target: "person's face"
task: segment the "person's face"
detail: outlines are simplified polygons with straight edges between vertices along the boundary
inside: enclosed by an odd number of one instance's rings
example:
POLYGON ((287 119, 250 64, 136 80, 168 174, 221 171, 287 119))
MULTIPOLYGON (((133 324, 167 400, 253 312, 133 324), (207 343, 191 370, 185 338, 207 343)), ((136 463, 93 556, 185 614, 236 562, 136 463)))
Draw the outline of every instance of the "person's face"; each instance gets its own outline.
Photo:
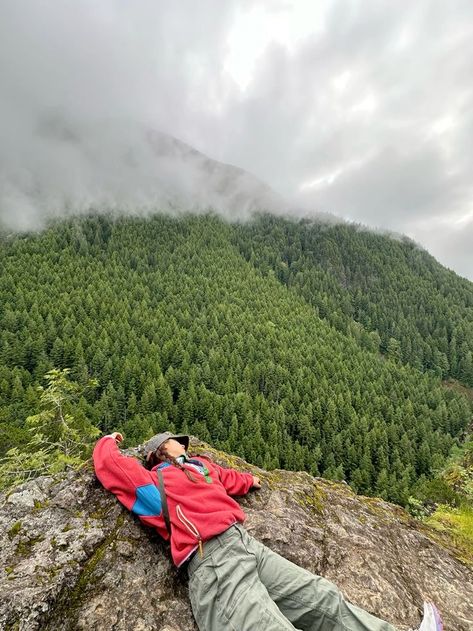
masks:
POLYGON ((175 458, 185 453, 185 447, 181 443, 174 439, 168 439, 163 445, 166 452, 169 456, 175 458))

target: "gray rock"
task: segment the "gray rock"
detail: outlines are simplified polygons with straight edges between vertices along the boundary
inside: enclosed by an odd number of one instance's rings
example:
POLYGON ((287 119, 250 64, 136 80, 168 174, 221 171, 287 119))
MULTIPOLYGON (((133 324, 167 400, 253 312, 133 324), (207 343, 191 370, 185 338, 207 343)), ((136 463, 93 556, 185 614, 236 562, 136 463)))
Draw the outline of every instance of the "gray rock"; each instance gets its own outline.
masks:
MULTIPOLYGON (((43 478, 27 483, 9 495, 0 495, 0 629, 56 631, 77 630, 191 631, 196 629, 188 599, 186 574, 172 565, 167 547, 155 532, 146 528, 100 485, 94 476, 92 463, 79 472, 56 478, 43 478)), ((205 453, 221 464, 259 474, 264 486, 239 500, 248 516, 245 526, 254 537, 292 561, 335 582, 349 600, 392 623, 401 630, 418 626, 423 599, 434 600, 443 614, 446 630, 467 631, 473 630, 473 575, 471 565, 449 545, 436 541, 436 535, 399 508, 382 500, 357 496, 345 485, 313 477, 303 472, 261 471, 238 458, 223 454, 193 439, 193 452, 205 453)))

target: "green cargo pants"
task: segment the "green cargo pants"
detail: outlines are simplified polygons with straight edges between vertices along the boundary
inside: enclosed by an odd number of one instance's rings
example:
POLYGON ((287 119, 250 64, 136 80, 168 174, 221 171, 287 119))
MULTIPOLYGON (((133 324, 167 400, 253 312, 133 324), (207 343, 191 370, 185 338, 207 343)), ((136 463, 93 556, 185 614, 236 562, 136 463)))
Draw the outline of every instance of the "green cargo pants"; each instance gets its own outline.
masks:
POLYGON ((240 524, 235 524, 223 533, 204 543, 204 554, 202 559, 196 553, 188 565, 190 599, 193 612, 200 631, 281 631, 297 629, 307 631, 396 631, 392 625, 347 602, 334 584, 296 565, 275 553, 249 535, 240 524))

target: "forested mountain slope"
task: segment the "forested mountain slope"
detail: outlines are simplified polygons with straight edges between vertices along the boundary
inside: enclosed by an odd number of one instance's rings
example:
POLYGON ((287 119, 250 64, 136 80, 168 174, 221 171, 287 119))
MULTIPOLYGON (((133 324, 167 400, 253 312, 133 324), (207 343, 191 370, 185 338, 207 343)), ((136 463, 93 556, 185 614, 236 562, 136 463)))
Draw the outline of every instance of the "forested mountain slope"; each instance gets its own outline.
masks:
POLYGON ((251 223, 241 224, 238 229, 236 242, 244 256, 265 273, 271 268, 280 281, 301 295, 338 329, 356 335, 367 348, 379 348, 382 352, 424 371, 429 369, 443 378, 452 377, 473 387, 473 284, 440 265, 430 254, 405 237, 392 238, 352 225, 302 221, 295 222, 274 217, 268 214, 251 223), (374 332, 369 336, 353 325, 353 320, 363 325, 363 330, 374 332))
MULTIPOLYGON (((356 490, 405 503, 415 481, 440 466, 471 418, 471 405, 467 398, 442 386, 439 377, 400 363, 392 351, 387 358, 379 353, 376 336, 355 323, 342 327, 350 315, 350 294, 331 273, 313 264, 300 292, 292 289, 299 281, 293 261, 279 262, 281 237, 269 241, 264 228, 228 224, 211 215, 174 219, 157 214, 149 219, 94 216, 59 223, 38 234, 3 239, 0 250, 0 427, 3 451, 27 441, 26 417, 38 409, 37 386, 50 368, 72 367, 72 377, 80 384, 95 376, 101 385, 68 407, 71 415, 91 421, 103 431, 123 430, 130 446, 166 428, 193 434, 264 468, 304 469, 316 475, 348 480, 356 490), (272 260, 295 281, 283 284, 275 274, 261 273, 263 262, 272 260), (326 297, 329 315, 313 309, 321 287, 326 297), (320 315, 340 316, 338 329, 320 315)), ((459 284, 458 295, 465 296, 464 319, 436 323, 435 328, 469 326, 468 285, 459 284)), ((294 225, 295 240, 310 240, 307 227, 294 225)), ((396 320, 388 299, 386 319, 396 320)), ((439 289, 432 300, 443 300, 439 289)), ((275 232, 284 234, 285 222, 275 232)))

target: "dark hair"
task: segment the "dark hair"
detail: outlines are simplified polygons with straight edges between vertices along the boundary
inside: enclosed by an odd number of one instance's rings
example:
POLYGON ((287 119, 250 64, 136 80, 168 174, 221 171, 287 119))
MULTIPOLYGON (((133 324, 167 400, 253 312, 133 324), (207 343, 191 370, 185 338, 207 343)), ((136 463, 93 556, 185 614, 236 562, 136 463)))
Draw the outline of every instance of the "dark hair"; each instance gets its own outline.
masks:
POLYGON ((161 462, 167 462, 181 469, 189 479, 193 482, 198 482, 189 470, 183 467, 181 463, 177 461, 177 459, 168 455, 165 449, 164 444, 163 444, 154 451, 150 453, 147 457, 144 465, 147 469, 151 470, 155 465, 161 462))

